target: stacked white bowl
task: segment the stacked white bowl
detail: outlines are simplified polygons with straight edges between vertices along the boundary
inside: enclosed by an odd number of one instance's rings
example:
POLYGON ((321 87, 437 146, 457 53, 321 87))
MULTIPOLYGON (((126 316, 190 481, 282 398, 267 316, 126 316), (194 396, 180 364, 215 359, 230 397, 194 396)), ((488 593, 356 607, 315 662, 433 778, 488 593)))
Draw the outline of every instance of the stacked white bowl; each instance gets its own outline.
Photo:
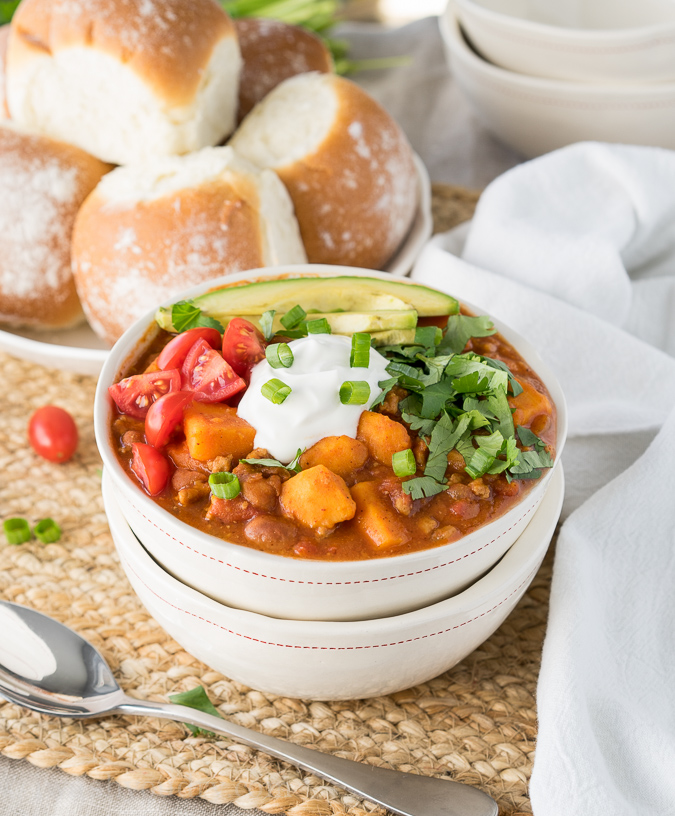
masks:
MULTIPOLYGON (((390 693, 424 682, 454 666, 495 631, 526 590, 544 556, 560 514, 564 489, 560 456, 565 442, 567 421, 564 398, 556 380, 527 342, 495 320, 496 329, 519 351, 545 383, 557 408, 556 466, 542 477, 511 510, 457 541, 409 554, 361 561, 315 561, 273 555, 212 536, 181 521, 154 501, 131 479, 116 457, 110 429, 114 411, 107 388, 119 378, 120 369, 152 340, 152 312, 126 331, 111 351, 99 379, 94 412, 97 443, 104 462, 103 497, 112 535, 127 577, 150 613, 186 650, 232 679, 268 692, 307 699, 352 699, 390 693)), ((225 282, 302 274, 334 276, 343 275, 391 278, 384 273, 340 267, 303 266, 254 270, 214 281, 181 294, 176 300, 190 299, 225 282)))
POLYGON ((451 0, 439 21, 449 63, 456 81, 486 126, 508 145, 530 158, 577 141, 594 140, 675 148, 675 4, 670 0, 563 0, 451 0))

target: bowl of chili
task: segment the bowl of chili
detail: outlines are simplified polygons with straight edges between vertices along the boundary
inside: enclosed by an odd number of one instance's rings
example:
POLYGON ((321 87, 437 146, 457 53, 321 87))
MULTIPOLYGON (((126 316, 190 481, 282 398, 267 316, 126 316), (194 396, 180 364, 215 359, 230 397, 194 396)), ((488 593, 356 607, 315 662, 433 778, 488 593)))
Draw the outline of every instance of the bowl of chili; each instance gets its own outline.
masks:
POLYGON ((134 324, 114 346, 100 376, 95 400, 95 426, 98 445, 124 518, 158 564, 184 584, 226 605, 281 619, 347 621, 407 613, 459 593, 491 569, 526 528, 549 489, 566 437, 566 406, 559 384, 533 348, 513 331, 465 304, 453 311, 452 298, 402 278, 355 268, 304 266, 248 271, 193 289, 134 324), (244 303, 253 285, 262 287, 268 317, 244 303), (301 322, 278 324, 298 308, 301 322), (356 335, 367 338, 359 353, 356 335))
POLYGON ((104 470, 103 487, 104 503, 122 565, 136 593, 156 621, 189 653, 231 679, 261 691, 294 698, 323 700, 356 699, 389 694, 423 683, 451 668, 486 640, 503 622, 531 583, 547 550, 559 516, 564 492, 562 468, 556 468, 550 488, 528 526, 496 566, 464 592, 451 598, 410 613, 362 622, 303 621, 274 618, 228 607, 178 581, 158 565, 131 530, 116 503, 116 494, 109 473, 104 470))

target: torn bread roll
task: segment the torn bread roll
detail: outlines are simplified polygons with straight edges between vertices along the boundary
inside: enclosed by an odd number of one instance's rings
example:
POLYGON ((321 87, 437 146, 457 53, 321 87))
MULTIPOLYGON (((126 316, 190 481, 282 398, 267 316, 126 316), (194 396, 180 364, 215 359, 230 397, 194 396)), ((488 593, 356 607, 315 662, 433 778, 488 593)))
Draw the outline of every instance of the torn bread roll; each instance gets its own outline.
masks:
POLYGON ((418 205, 418 181, 411 148, 403 132, 389 114, 364 91, 351 81, 331 74, 310 73, 288 79, 272 91, 243 121, 230 142, 237 151, 259 166, 274 169, 285 184, 292 198, 308 258, 311 263, 341 264, 380 269, 393 254, 408 232, 418 205))
POLYGON ((39 329, 66 328, 84 320, 71 273, 71 237, 76 215, 82 203, 104 174, 112 168, 77 148, 42 136, 25 133, 5 121, 0 127, 0 273, 0 322, 18 327, 23 326, 39 329))
POLYGON ((329 73, 333 71, 333 62, 331 53, 320 38, 305 29, 268 18, 247 17, 234 20, 243 61, 239 92, 238 120, 243 119, 267 94, 283 81, 293 76, 314 71, 329 73))
POLYGON ((159 158, 145 164, 118 168, 104 178, 79 211, 73 238, 73 273, 85 313, 95 332, 111 344, 139 317, 163 301, 192 286, 229 273, 272 265, 303 263, 307 262, 289 194, 274 172, 258 168, 235 154, 231 147, 206 148, 184 157, 159 158))
POLYGON ((104 160, 121 165, 159 156, 181 154, 223 141, 235 125, 241 57, 233 22, 214 0, 22 0, 13 20, 7 56, 7 96, 11 118, 27 128, 75 144, 104 160))

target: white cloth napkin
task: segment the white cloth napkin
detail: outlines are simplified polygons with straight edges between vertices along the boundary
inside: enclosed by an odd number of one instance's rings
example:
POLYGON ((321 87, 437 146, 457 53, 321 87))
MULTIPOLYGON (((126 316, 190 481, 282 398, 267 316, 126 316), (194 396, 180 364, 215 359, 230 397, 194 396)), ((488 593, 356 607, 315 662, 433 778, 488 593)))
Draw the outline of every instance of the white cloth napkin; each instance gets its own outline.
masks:
POLYGON ((535 816, 660 816, 675 811, 675 152, 651 148, 586 143, 574 145, 509 170, 486 188, 472 223, 431 239, 412 272, 412 279, 446 290, 506 322, 532 342, 558 376, 568 401, 570 439, 563 455, 567 487, 564 523, 557 546, 549 618, 538 690, 539 734, 530 792, 535 816))

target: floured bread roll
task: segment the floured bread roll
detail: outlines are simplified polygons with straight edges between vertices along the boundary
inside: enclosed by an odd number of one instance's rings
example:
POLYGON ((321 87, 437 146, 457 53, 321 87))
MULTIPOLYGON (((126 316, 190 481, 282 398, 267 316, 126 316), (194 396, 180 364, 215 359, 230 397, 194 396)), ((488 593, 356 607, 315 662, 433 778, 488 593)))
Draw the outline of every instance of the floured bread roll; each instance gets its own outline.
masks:
POLYGON ((8 118, 9 114, 6 98, 6 58, 9 36, 11 29, 11 25, 4 25, 0 27, 0 120, 8 118))
POLYGON ((0 125, 0 323, 38 328, 66 328, 84 319, 71 274, 71 237, 76 214, 83 201, 110 167, 73 146, 41 136, 22 132, 7 122, 0 125))
POLYGON ((163 301, 189 287, 221 275, 264 266, 307 262, 289 195, 281 181, 271 170, 261 170, 235 154, 231 147, 205 148, 188 156, 161 158, 139 165, 118 168, 105 177, 80 210, 73 237, 73 271, 79 296, 90 324, 100 336, 112 344, 131 323, 163 301))
POLYGON ((381 268, 393 254, 410 228, 418 204, 418 185, 412 150, 403 132, 387 112, 356 84, 337 75, 312 73, 287 79, 271 92, 243 121, 230 142, 239 153, 260 166, 275 169, 291 194, 309 262, 381 268))
POLYGON ((215 0, 23 0, 13 18, 7 58, 7 95, 11 118, 30 129, 73 143, 106 161, 124 164, 164 155, 181 154, 220 142, 235 125, 241 59, 234 24, 215 0))
POLYGON ((315 71, 326 73, 334 71, 331 53, 320 38, 305 29, 268 18, 249 17, 235 20, 243 62, 239 93, 239 105, 238 116, 240 120, 274 88, 286 79, 299 74, 315 71))

